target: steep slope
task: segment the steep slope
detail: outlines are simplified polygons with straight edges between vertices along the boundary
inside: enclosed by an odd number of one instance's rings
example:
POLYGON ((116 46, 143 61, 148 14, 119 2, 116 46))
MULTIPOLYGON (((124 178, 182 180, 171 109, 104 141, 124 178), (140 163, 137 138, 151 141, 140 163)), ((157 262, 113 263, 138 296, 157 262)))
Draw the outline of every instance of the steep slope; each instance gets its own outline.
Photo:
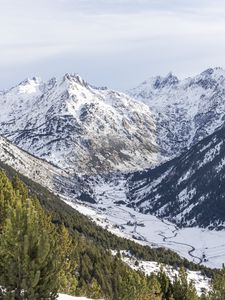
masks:
POLYGON ((38 158, 19 148, 4 138, 0 136, 0 159, 2 162, 7 164, 25 176, 47 188, 53 192, 58 194, 76 199, 77 198, 82 198, 83 200, 95 202, 91 197, 92 193, 91 189, 83 178, 78 176, 74 176, 69 174, 60 168, 56 166, 38 158))
POLYGON ((0 94, 0 134, 30 153, 46 160, 71 173, 92 174, 118 170, 126 171, 153 165, 156 159, 155 127, 151 113, 147 106, 130 98, 124 94, 103 88, 96 88, 90 85, 79 76, 66 74, 63 78, 58 81, 54 78, 45 83, 37 78, 26 80, 13 88, 0 94))
POLYGON ((150 213, 173 222, 180 226, 193 226, 208 227, 212 229, 225 229, 225 161, 225 127, 222 128, 193 146, 186 152, 179 157, 172 160, 154 169, 141 172, 136 172, 128 177, 127 188, 127 196, 131 202, 128 205, 144 213, 150 213))
POLYGON ((0 160, 14 168, 21 173, 28 177, 45 186, 48 186, 50 190, 54 190, 54 180, 57 176, 66 175, 66 173, 62 170, 53 165, 38 159, 24 151, 19 148, 0 136, 0 160))
POLYGON ((178 155, 205 137, 212 133, 220 126, 224 124, 225 114, 225 70, 218 68, 206 70, 196 77, 180 80, 175 76, 170 73, 165 77, 160 77, 152 78, 144 82, 137 87, 127 92, 132 96, 148 105, 154 114, 157 126, 157 140, 160 147, 162 156, 167 159, 178 155))

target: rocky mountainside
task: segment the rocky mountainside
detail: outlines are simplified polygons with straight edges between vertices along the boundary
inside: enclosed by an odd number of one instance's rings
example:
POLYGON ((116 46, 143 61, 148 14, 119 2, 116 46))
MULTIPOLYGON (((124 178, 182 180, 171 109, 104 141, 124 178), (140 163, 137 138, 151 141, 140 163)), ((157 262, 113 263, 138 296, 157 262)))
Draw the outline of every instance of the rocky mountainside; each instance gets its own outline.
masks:
POLYGON ((225 161, 225 127, 222 127, 211 135, 199 142, 179 157, 163 164, 158 167, 140 172, 136 172, 128 177, 127 186, 127 198, 130 200, 128 205, 146 214, 153 214, 164 219, 168 219, 180 226, 198 226, 213 229, 225 229, 225 161))
POLYGON ((155 127, 150 110, 146 105, 132 99, 124 94, 103 88, 96 88, 90 85, 79 76, 66 74, 62 79, 58 80, 54 78, 45 83, 37 78, 26 80, 14 88, 0 93, 0 134, 21 148, 38 157, 53 163, 64 170, 71 173, 88 174, 104 173, 110 171, 121 170, 125 171, 139 169, 152 165, 157 160, 157 149, 155 139, 155 127))
POLYGON ((192 78, 188 78, 184 80, 180 80, 175 76, 170 73, 165 77, 159 76, 148 80, 128 92, 132 96, 148 105, 154 114, 157 126, 157 141, 160 147, 164 160, 177 156, 205 137, 211 134, 220 126, 224 124, 225 116, 225 70, 218 68, 206 70, 199 75, 192 78))

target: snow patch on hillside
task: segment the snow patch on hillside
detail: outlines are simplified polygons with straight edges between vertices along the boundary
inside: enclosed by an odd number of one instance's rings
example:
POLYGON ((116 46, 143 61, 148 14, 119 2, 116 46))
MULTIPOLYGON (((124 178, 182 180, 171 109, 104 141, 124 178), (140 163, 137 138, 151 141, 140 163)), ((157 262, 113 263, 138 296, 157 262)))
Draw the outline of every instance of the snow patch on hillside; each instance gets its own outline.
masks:
POLYGON ((71 296, 64 294, 59 294, 58 299, 59 300, 94 300, 89 298, 83 297, 79 297, 71 296))
MULTIPOLYGON (((137 259, 131 255, 126 251, 122 251, 120 252, 121 256, 121 259, 134 270, 138 270, 143 272, 147 275, 151 275, 152 273, 156 274, 160 272, 161 268, 162 268, 169 277, 171 281, 175 281, 175 277, 179 275, 179 270, 172 267, 168 265, 160 265, 159 263, 152 261, 145 261, 137 259)), ((193 282, 196 288, 197 292, 199 296, 201 295, 203 291, 209 292, 211 283, 210 279, 205 276, 202 275, 201 272, 197 271, 193 271, 187 270, 187 274, 188 280, 193 282)), ((112 251, 113 254, 116 255, 118 251, 112 251)))

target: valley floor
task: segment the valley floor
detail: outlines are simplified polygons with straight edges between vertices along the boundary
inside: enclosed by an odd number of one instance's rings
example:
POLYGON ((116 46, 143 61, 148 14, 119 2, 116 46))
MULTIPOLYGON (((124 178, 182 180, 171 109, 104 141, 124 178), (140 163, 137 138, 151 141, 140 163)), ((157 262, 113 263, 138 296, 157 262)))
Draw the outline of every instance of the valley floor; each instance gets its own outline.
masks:
POLYGON ((123 204, 115 204, 115 202, 126 202, 125 188, 124 187, 125 181, 121 180, 116 182, 98 184, 95 190, 97 197, 98 203, 94 205, 89 205, 67 201, 65 202, 80 212, 90 217, 99 225, 109 230, 117 235, 132 239, 139 243, 153 247, 157 247, 162 246, 173 250, 182 256, 193 262, 205 265, 212 268, 220 268, 225 261, 225 231, 212 231, 196 227, 179 229, 176 225, 151 215, 147 215, 137 212, 123 204))

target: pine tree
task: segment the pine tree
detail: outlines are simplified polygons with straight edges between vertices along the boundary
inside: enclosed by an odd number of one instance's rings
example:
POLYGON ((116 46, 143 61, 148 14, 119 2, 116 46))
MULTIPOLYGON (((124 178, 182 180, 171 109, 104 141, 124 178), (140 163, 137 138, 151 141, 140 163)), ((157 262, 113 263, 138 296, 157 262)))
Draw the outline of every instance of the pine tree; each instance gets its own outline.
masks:
POLYGON ((59 286, 58 277, 63 264, 63 259, 60 252, 60 246, 58 242, 57 232, 40 207, 29 199, 23 199, 16 193, 12 199, 11 207, 9 204, 7 211, 7 217, 3 223, 0 239, 0 284, 3 288, 2 291, 3 295, 2 299, 9 299, 10 297, 17 300, 22 299, 38 299, 43 298, 55 300, 59 286))
POLYGON ((59 288, 60 292, 67 294, 74 295, 76 294, 77 286, 76 270, 77 264, 76 260, 74 259, 76 248, 75 242, 72 240, 67 229, 63 226, 61 226, 59 233, 60 255, 60 257, 64 257, 64 260, 62 268, 59 275, 59 288))
POLYGON ((173 296, 175 299, 176 300, 197 300, 200 298, 198 298, 196 290, 192 281, 190 282, 188 282, 186 269, 182 268, 181 268, 179 272, 179 277, 176 277, 175 281, 173 285, 173 296))
POLYGON ((162 267, 160 267, 160 271, 157 275, 158 281, 160 282, 162 293, 162 299, 165 300, 172 300, 173 298, 173 289, 172 284, 169 278, 166 274, 162 267))
POLYGON ((154 274, 152 274, 149 279, 149 293, 151 296, 151 297, 147 299, 151 300, 158 300, 162 299, 162 294, 161 285, 156 275, 154 274))
POLYGON ((213 281, 212 287, 212 291, 209 298, 211 300, 218 300, 225 299, 225 268, 222 269, 222 270, 217 273, 213 281))

